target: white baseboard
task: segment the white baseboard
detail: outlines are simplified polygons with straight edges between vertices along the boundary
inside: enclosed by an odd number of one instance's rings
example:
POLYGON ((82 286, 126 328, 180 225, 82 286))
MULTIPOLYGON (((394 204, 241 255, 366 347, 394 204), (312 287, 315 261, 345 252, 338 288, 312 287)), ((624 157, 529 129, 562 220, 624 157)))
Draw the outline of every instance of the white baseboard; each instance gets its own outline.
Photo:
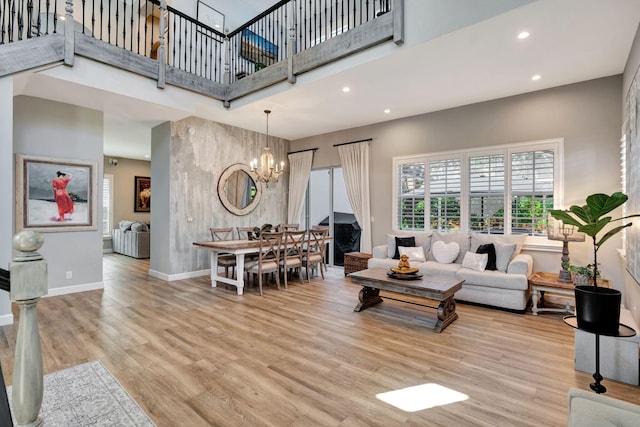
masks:
POLYGON ((48 295, 45 295, 45 297, 49 296, 56 296, 68 294, 88 291, 100 289, 104 289, 104 282, 99 282, 70 286, 51 288, 48 289, 48 295))
POLYGON ((171 275, 153 270, 150 269, 148 273, 150 276, 166 281, 173 281, 186 279, 205 276, 209 276, 211 274, 210 269, 197 271, 174 274, 171 275))
POLYGON ((10 325, 14 323, 14 321, 13 314, 8 314, 4 315, 1 315, 0 318, 0 326, 10 325))

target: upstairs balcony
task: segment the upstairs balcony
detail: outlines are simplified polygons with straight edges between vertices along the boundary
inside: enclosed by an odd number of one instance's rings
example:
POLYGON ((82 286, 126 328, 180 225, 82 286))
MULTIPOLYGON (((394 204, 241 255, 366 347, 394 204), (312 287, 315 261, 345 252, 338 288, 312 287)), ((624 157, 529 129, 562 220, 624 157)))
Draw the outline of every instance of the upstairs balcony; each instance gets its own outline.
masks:
POLYGON ((199 93, 221 101, 227 106, 234 100, 283 81, 294 84, 298 75, 385 42, 403 43, 403 0, 284 0, 232 31, 223 33, 171 7, 162 0, 5 0, 0 3, 0 77, 55 64, 73 66, 76 55, 116 67, 156 80, 159 88, 171 85, 199 93))

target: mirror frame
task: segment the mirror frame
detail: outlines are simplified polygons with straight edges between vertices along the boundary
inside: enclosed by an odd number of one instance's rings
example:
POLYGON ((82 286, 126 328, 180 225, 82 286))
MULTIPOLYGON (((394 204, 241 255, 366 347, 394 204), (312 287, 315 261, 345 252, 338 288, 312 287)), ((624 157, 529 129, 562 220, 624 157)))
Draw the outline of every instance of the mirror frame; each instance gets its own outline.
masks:
POLYGON ((249 165, 238 163, 230 166, 223 171, 219 179, 217 189, 219 199, 225 208, 232 213, 239 216, 247 215, 255 209, 259 203, 262 195, 262 189, 259 183, 257 183, 251 172, 249 165), (239 208, 232 204, 225 194, 224 187, 226 182, 231 175, 238 171, 244 171, 253 181, 256 188, 256 194, 252 201, 245 208, 239 208))

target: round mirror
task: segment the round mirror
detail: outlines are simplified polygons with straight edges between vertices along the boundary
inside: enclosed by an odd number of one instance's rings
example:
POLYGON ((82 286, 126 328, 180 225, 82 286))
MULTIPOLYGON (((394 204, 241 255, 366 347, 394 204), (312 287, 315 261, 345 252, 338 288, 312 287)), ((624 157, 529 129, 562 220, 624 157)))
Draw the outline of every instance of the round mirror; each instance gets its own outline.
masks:
POLYGON ((249 166, 242 164, 234 164, 227 168, 221 175, 218 184, 218 195, 225 208, 235 215, 245 215, 251 212, 259 203, 261 196, 261 189, 252 178, 249 166))

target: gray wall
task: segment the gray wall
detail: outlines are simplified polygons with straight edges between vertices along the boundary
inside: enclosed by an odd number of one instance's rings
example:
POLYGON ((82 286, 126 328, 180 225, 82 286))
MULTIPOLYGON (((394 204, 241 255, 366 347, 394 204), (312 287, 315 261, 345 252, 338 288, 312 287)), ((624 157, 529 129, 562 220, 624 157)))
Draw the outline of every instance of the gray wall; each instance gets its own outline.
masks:
MULTIPOLYGON (((0 267, 8 271, 13 251, 11 243, 14 232, 14 215, 13 202, 15 194, 14 189, 13 127, 13 77, 0 78, 0 192, 10 199, 5 207, 0 210, 0 242, 4 242, 0 247, 0 267)), ((13 323, 13 318, 9 296, 8 292, 0 292, 0 326, 13 323)))
MULTIPOLYGON (((621 98, 622 76, 614 76, 456 108, 293 141, 290 149, 297 150, 318 147, 313 164, 314 169, 340 164, 337 149, 331 145, 372 137, 370 187, 376 191, 372 193, 371 209, 373 220, 373 245, 385 244, 385 234, 392 230, 392 157, 555 138, 564 137, 564 192, 566 205, 583 203, 587 195, 596 192, 611 193, 620 189, 619 154, 619 140, 621 136, 621 98)), ((615 239, 602 248, 603 273, 618 287, 622 287, 622 275, 616 250, 621 246, 620 238, 615 239)), ((545 271, 557 271, 560 266, 559 253, 534 252, 535 269, 545 271)), ((570 249, 572 262, 587 264, 592 258, 589 245, 585 244, 572 244, 570 249)))
MULTIPOLYGON (((236 216, 225 209, 218 198, 217 187, 219 177, 226 168, 235 163, 247 163, 252 159, 259 156, 265 144, 265 135, 231 126, 196 118, 190 118, 170 124, 170 136, 165 125, 155 128, 152 133, 152 180, 154 184, 154 195, 152 211, 152 235, 151 270, 162 275, 175 275, 209 269, 209 252, 192 245, 194 241, 210 240, 209 227, 242 226, 258 226, 264 223, 278 224, 286 221, 288 190, 288 174, 283 174, 278 183, 262 186, 263 193, 260 203, 254 211, 245 216, 236 216), (164 252, 165 248, 159 245, 168 243, 170 256, 155 258, 156 251, 164 252), (155 198, 157 191, 164 193, 166 187, 169 198, 155 198)), ((287 140, 271 137, 270 144, 275 160, 285 160, 289 144, 287 140)))
MULTIPOLYGON (((98 166, 97 176, 102 177, 102 153, 103 117, 102 112, 56 102, 24 96, 14 97, 14 153, 64 159, 95 161, 98 166)), ((101 179, 94 189, 97 193, 97 222, 95 231, 59 232, 44 233, 45 242, 40 252, 48 262, 48 282, 49 290, 82 285, 92 287, 101 286, 102 282, 102 211, 99 207, 102 203, 101 179), (66 271, 72 271, 72 279, 66 279, 66 271)))

